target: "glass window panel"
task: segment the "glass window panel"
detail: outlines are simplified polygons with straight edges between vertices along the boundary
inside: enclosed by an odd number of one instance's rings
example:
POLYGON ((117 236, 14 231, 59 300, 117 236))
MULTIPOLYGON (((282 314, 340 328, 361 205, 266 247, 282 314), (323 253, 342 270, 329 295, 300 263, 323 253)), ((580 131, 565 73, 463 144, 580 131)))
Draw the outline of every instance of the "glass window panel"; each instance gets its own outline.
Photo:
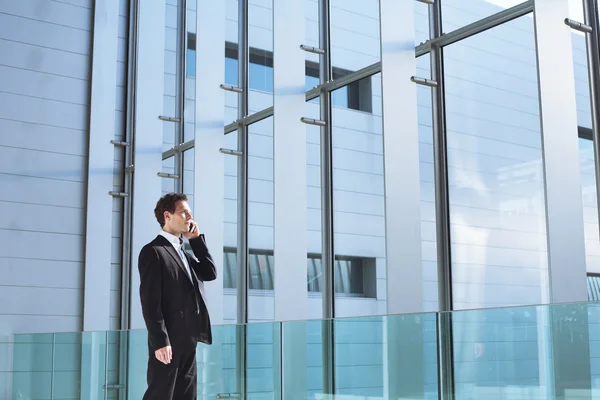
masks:
MULTIPOLYGON (((183 61, 183 55, 180 46, 180 32, 183 28, 180 24, 180 20, 179 15, 182 11, 176 1, 173 5, 166 1, 165 6, 165 34, 164 65, 164 80, 163 85, 164 89, 163 104, 163 115, 170 117, 180 117, 180 109, 178 99, 181 99, 181 91, 179 82, 181 75, 181 64, 183 61)), ((163 122, 163 152, 175 146, 178 124, 170 122, 163 122)))
POLYGON ((196 149, 192 148, 182 153, 183 159, 183 177, 182 175, 183 183, 183 193, 188 196, 188 202, 195 216, 194 218, 197 219, 200 210, 194 210, 194 189, 195 159, 195 150, 196 149))
POLYGON ((380 37, 379 0, 371 0, 351 1, 345 0, 331 0, 330 4, 331 44, 332 67, 339 70, 340 76, 353 72, 380 61, 380 37))
POLYGON ((553 359, 545 349, 555 346, 543 338, 554 336, 552 332, 545 332, 550 321, 538 322, 538 316, 546 320, 548 312, 557 319, 567 316, 556 311, 533 307, 520 307, 477 310, 454 312, 452 316, 455 384, 455 395, 457 400, 496 398, 496 393, 512 393, 501 397, 519 399, 549 398, 545 381, 545 368, 553 369, 553 359))
POLYGON ((233 58, 225 57, 225 83, 230 85, 237 86, 238 84, 238 63, 237 58, 233 58))
MULTIPOLYGON (((171 178, 161 178, 162 184, 162 195, 176 191, 176 180, 171 178)), ((172 156, 162 161, 162 170, 161 172, 169 174, 175 174, 175 158, 176 157, 172 156)))
MULTIPOLYGON (((235 277, 237 276, 237 266, 235 254, 237 250, 238 243, 237 234, 237 213, 238 191, 237 189, 238 173, 237 169, 238 157, 225 155, 223 158, 225 171, 224 180, 224 242, 223 242, 225 254, 231 279, 223 281, 224 289, 224 323, 235 323, 237 316, 237 281, 235 277)), ((238 149, 238 132, 235 131, 226 135, 224 139, 224 148, 233 149, 238 149)))
MULTIPOLYGON (((248 156, 248 244, 252 252, 267 254, 273 254, 274 245, 273 184, 273 116, 248 126, 248 145, 249 149, 248 156)), ((248 302, 248 315, 249 321, 259 321, 272 320, 274 316, 274 292, 262 292, 250 291, 248 302)), ((253 273, 257 283, 260 279, 260 267, 266 267, 264 263, 260 263, 257 257, 254 257, 255 266, 250 265, 250 273, 249 278, 251 282, 253 273)), ((272 274, 276 273, 275 267, 272 274)))
POLYGON ((586 138, 579 138, 580 164, 582 192, 582 197, 586 258, 587 272, 600 273, 600 252, 599 225, 597 196, 596 177, 594 161, 593 142, 586 138))
MULTIPOLYGON (((579 139, 580 167, 582 191, 582 197, 586 258, 587 272, 600 273, 600 247, 596 182, 592 136, 591 105, 590 101, 589 70, 586 48, 586 38, 584 34, 575 30, 571 30, 571 36, 574 72, 579 139)), ((583 4, 581 0, 569 0, 569 17, 577 21, 584 22, 583 9, 583 4)))
MULTIPOLYGON (((584 33, 571 29, 571 37, 575 80, 576 100, 578 120, 578 126, 590 129, 592 128, 591 116, 590 93, 588 63, 586 49, 586 38, 584 33)), ((582 0, 569 0, 569 18, 582 22, 584 21, 583 10, 583 4, 582 0)))
MULTIPOLYGON (((225 47, 225 61, 223 67, 225 70, 225 83, 236 86, 238 85, 238 32, 239 34, 238 14, 239 0, 226 0, 226 36, 224 45, 225 47)), ((234 121, 238 119, 238 94, 233 92, 225 91, 225 102, 226 106, 225 113, 225 120, 226 124, 234 121)))
POLYGON ((524 2, 523 0, 444 0, 442 3, 442 20, 444 33, 447 33, 495 14, 524 2))
POLYGON ((544 189, 535 41, 533 20, 530 14, 447 47, 445 53, 448 155, 453 297, 455 309, 491 307, 544 303, 548 297, 545 198, 544 189))
POLYGON ((249 21, 248 39, 249 43, 249 62, 248 71, 250 91, 249 92, 249 104, 250 114, 260 111, 273 105, 273 0, 249 1, 248 17, 249 21))
MULTIPOLYGON (((308 319, 315 319, 322 318, 322 295, 321 291, 322 285, 322 217, 321 212, 322 208, 321 199, 321 136, 319 127, 306 124, 306 143, 307 203, 307 236, 308 246, 307 250, 308 256, 307 264, 308 272, 307 276, 309 288, 308 299, 308 319)), ((319 97, 314 100, 306 103, 306 117, 316 119, 320 119, 319 97)))
POLYGON ((429 11, 429 7, 427 4, 416 1, 414 2, 415 12, 414 19, 415 25, 415 46, 426 41, 430 38, 429 11))
MULTIPOLYGON (((423 306, 425 311, 438 311, 438 286, 437 263, 436 212, 434 158, 433 142, 432 105, 432 89, 417 84, 418 123, 419 139, 419 156, 421 200, 421 222, 423 285, 423 306)), ((417 75, 427 78, 431 78, 431 60, 429 54, 417 58, 417 75)))
POLYGON ((333 182, 334 244, 338 266, 341 259, 356 258, 366 258, 374 260, 372 268, 364 269, 363 284, 368 281, 372 283, 374 287, 372 298, 350 299, 344 293, 344 281, 339 269, 334 275, 336 317, 341 317, 382 314, 386 311, 385 272, 386 265, 385 254, 385 218, 383 144, 381 97, 381 75, 377 74, 362 81, 367 82, 369 90, 360 89, 356 96, 356 103, 371 108, 372 112, 365 112, 348 108, 334 107, 332 112, 333 182))
POLYGON ((382 399, 388 397, 384 395, 385 379, 387 375, 384 371, 385 362, 384 331, 383 317, 365 317, 361 318, 339 319, 334 320, 333 340, 334 348, 335 393, 350 398, 357 398, 382 399))
POLYGON ((588 276, 588 300, 596 302, 600 301, 600 276, 596 275, 592 275, 594 276, 588 276))
POLYGON ((195 113, 196 83, 195 79, 196 73, 196 36, 195 32, 196 28, 196 1, 192 0, 183 3, 187 4, 186 22, 187 36, 187 50, 185 72, 185 92, 184 115, 184 123, 183 142, 187 142, 195 137, 195 113), (191 51, 192 47, 195 51, 191 51))

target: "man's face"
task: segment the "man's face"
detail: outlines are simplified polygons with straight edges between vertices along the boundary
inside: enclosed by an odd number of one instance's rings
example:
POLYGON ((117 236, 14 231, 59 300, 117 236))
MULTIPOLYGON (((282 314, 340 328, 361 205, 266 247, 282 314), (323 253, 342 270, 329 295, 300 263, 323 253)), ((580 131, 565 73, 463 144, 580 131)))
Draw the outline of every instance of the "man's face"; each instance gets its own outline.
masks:
POLYGON ((188 231, 190 223, 193 219, 193 216, 190 207, 186 201, 177 201, 175 212, 171 214, 167 211, 164 213, 165 217, 165 230, 169 232, 177 235, 188 231))

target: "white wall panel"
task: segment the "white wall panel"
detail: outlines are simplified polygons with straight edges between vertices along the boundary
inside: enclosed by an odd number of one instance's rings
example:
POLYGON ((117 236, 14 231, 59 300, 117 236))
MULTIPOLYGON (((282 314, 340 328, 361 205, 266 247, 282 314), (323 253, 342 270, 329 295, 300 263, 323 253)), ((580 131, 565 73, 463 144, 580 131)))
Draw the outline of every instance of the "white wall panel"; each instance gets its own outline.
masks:
POLYGON ((48 23, 6 14, 0 14, 0 35, 3 39, 35 45, 79 54, 88 55, 91 53, 90 44, 91 35, 89 31, 83 31, 79 29, 48 23))
POLYGON ((75 0, 59 2, 24 0, 4 2, 0 6, 0 133, 0 186, 10 190, 0 190, 3 207, 13 216, 3 220, 0 232, 4 245, 0 251, 3 278, 0 290, 0 329, 5 332, 81 330, 83 275, 83 256, 87 155, 87 143, 92 15, 89 1, 75 0))

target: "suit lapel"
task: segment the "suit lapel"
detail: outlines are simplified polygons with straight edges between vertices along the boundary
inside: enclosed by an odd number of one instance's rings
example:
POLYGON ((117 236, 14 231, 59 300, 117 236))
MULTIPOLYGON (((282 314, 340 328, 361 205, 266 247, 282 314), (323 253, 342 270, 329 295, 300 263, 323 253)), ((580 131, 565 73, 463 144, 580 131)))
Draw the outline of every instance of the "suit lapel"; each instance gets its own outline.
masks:
POLYGON ((189 276, 184 264, 177 252, 173 246, 167 239, 162 236, 159 236, 164 239, 165 244, 163 246, 173 259, 189 282, 192 283, 189 276))

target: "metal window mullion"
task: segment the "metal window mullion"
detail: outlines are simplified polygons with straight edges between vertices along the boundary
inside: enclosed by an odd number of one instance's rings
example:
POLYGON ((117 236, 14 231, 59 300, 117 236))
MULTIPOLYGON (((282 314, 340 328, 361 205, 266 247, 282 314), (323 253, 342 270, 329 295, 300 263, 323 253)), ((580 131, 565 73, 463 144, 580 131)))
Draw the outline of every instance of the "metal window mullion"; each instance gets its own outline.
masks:
MULTIPOLYGON (((248 273, 248 218, 247 214, 248 186, 248 126, 241 122, 238 127, 238 149, 242 154, 238 159, 238 232, 237 260, 238 282, 238 294, 237 324, 247 323, 248 319, 247 301, 248 289, 247 283, 248 273)), ((248 0, 239 0, 239 10, 238 65, 238 86, 243 90, 238 95, 238 118, 240 122, 248 113, 248 62, 249 58, 248 51, 248 0)))
MULTIPOLYGON (((135 114, 137 75, 137 53, 139 33, 139 0, 130 1, 128 24, 128 32, 127 85, 127 100, 125 134, 124 141, 131 145, 125 147, 124 168, 134 164, 135 132, 135 114)), ((124 172, 124 192, 131 194, 123 200, 123 213, 121 271, 121 314, 120 329, 126 330, 131 328, 131 297, 132 249, 132 222, 133 180, 133 172, 124 172)), ((120 378, 125 377, 126 360, 120 359, 120 378)))
MULTIPOLYGON (((184 142, 185 114, 186 78, 187 40, 187 0, 178 0, 178 21, 177 25, 178 31, 177 48, 178 52, 177 57, 177 78, 176 99, 177 103, 176 116, 179 120, 177 124, 175 135, 175 146, 179 146, 184 142)), ((179 178, 175 180, 175 192, 183 193, 183 151, 176 151, 174 155, 174 172, 179 178)))
MULTIPOLYGON (((438 84, 432 88, 433 136, 434 158, 436 225, 436 231, 438 274, 438 302, 440 311, 437 320, 438 365, 439 399, 454 399, 452 316, 450 312, 452 308, 451 248, 450 227, 450 215, 448 185, 447 135, 446 122, 444 64, 442 45, 433 45, 430 52, 431 72, 431 79, 438 84)), ((430 29, 430 35, 434 40, 442 36, 442 13, 440 1, 436 1, 433 5, 429 5, 430 29)))
MULTIPOLYGON (((320 92, 320 119, 326 123, 320 127, 321 139, 321 177, 322 199, 322 257, 324 282, 323 293, 323 319, 334 318, 334 303, 332 294, 333 284, 333 263, 334 259, 333 238, 333 213, 332 190, 332 140, 331 117, 331 93, 325 89, 320 92)), ((331 80, 331 57, 329 33, 329 0, 319 0, 320 47, 326 51, 320 55, 320 84, 323 85, 331 80)))
POLYGON ((238 129, 238 150, 243 154, 238 159, 238 173, 237 234, 238 238, 237 249, 237 321, 236 354, 237 388, 242 398, 246 398, 247 363, 246 326, 248 319, 248 192, 248 126, 242 121, 248 114, 248 76, 249 46, 248 42, 249 20, 248 14, 249 0, 240 0, 238 11, 238 87, 243 90, 238 95, 238 119, 240 123, 238 129))
POLYGON ((331 93, 325 85, 332 79, 331 46, 330 39, 330 0, 319 0, 319 34, 320 48, 325 51, 319 57, 319 74, 321 90, 320 95, 320 119, 326 123, 320 128, 321 138, 321 170, 322 236, 322 270, 323 278, 322 295, 323 319, 322 323, 323 393, 333 395, 335 391, 334 344, 334 323, 333 319, 335 315, 334 286, 333 271, 335 254, 334 249, 333 226, 332 144, 332 122, 331 93))
MULTIPOLYGON (((599 106, 600 94, 600 35, 598 30, 600 25, 599 20, 597 4, 595 0, 582 0, 585 24, 592 26, 592 32, 585 35, 586 39, 586 50, 588 61, 588 73, 590 88, 590 100, 592 128, 592 135, 596 181, 596 198, 599 211, 600 209, 600 177, 600 139, 598 135, 598 131, 600 122, 600 110, 599 106)), ((600 212, 598 216, 600 223, 600 212)))

